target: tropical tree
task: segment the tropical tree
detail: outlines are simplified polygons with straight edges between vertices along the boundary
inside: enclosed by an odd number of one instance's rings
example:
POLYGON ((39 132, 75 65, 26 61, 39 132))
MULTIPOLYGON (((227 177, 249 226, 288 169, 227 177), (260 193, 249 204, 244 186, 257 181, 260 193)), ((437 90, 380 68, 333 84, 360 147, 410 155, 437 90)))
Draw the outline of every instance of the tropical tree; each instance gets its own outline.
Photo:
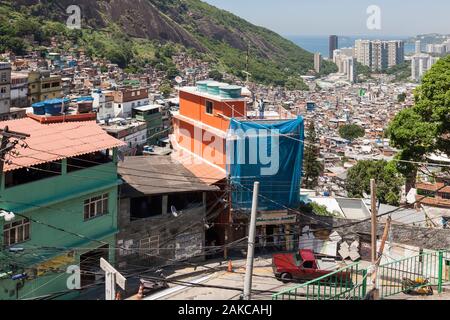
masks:
POLYGON ((399 94, 397 98, 399 103, 404 102, 405 102, 407 95, 406 97, 406 93, 402 93, 400 94, 399 94))
POLYGON ((304 165, 304 174, 303 183, 305 187, 309 189, 313 189, 318 186, 318 179, 322 170, 322 164, 318 160, 318 141, 316 132, 314 122, 311 122, 310 126, 309 124, 307 135, 305 140, 304 165))
POLYGON ((223 81, 223 75, 219 70, 215 69, 214 69, 210 71, 209 70, 208 77, 216 81, 223 81))
POLYGON ((363 197, 363 193, 370 194, 370 180, 375 179, 377 186, 377 197, 381 203, 393 205, 399 205, 400 202, 401 188, 403 184, 403 179, 397 170, 394 162, 378 161, 368 160, 370 161, 360 161, 348 171, 346 183, 345 187, 349 197, 358 198, 363 197))
POLYGON ((414 186, 417 173, 417 165, 409 161, 417 162, 426 161, 427 154, 434 152, 441 152, 450 156, 450 55, 439 60, 423 78, 422 83, 414 92, 415 105, 410 108, 402 110, 393 120, 390 124, 387 132, 393 146, 401 150, 397 157, 399 161, 397 167, 400 172, 404 174, 407 180, 406 185, 407 192, 414 186))
POLYGON ((170 83, 168 81, 164 81, 159 88, 160 91, 165 98, 168 98, 172 92, 172 88, 170 83))
POLYGON ((358 138, 366 136, 365 135, 365 129, 357 125, 353 124, 349 125, 345 125, 340 128, 339 131, 341 138, 351 141, 352 141, 358 138))

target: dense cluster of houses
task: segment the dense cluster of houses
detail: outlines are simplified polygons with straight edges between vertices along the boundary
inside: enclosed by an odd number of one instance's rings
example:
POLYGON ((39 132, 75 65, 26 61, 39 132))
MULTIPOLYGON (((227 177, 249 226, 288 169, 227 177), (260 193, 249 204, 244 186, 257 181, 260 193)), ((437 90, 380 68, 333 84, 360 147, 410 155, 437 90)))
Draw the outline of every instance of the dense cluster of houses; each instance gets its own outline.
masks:
MULTIPOLYGON (((368 203, 364 200, 347 198, 343 187, 348 169, 362 159, 391 159, 396 153, 383 134, 387 124, 398 111, 412 104, 411 85, 387 85, 375 81, 357 85, 343 81, 336 75, 317 81, 306 80, 311 91, 293 91, 250 83, 225 75, 223 82, 208 80, 209 65, 182 54, 174 57, 174 62, 186 76, 178 80, 177 94, 166 96, 159 89, 165 74, 150 67, 141 75, 130 75, 107 61, 89 58, 81 49, 54 52, 50 49, 45 52, 37 52, 25 57, 3 56, 5 62, 0 62, 0 128, 3 138, 8 138, 5 149, 13 142, 15 149, 0 150, 4 170, 0 174, 0 212, 14 215, 14 219, 0 219, 1 240, 0 263, 0 299, 22 299, 52 296, 57 293, 72 299, 85 289, 96 284, 104 277, 98 259, 102 257, 121 270, 145 270, 153 266, 169 265, 175 261, 198 260, 230 253, 248 233, 248 207, 253 181, 260 181, 262 198, 257 223, 258 245, 276 246, 279 250, 293 250, 299 247, 302 231, 298 222, 298 206, 302 194, 346 219, 366 219, 368 203), (320 141, 320 159, 325 163, 318 190, 300 190, 305 129, 311 121, 315 123, 320 141), (261 144, 265 133, 249 134, 262 129, 285 130, 269 139, 283 140, 277 169, 268 177, 261 173, 275 163, 228 163, 229 157, 252 159, 252 143, 266 148, 275 143, 261 144), (364 128, 366 134, 363 139, 348 141, 339 137, 338 129, 345 124, 356 124, 364 128), (228 134, 231 127, 242 129, 251 143, 240 150, 240 137, 228 134), (28 135, 23 141, 15 143, 14 136, 4 135, 9 131, 28 135), (236 148, 230 152, 230 140, 236 148), (406 99, 398 100, 404 92, 406 99)), ((422 203, 433 208, 450 207, 444 181, 421 181, 417 188, 422 203)), ((425 209, 414 217, 420 223, 420 217, 439 216, 435 209, 425 209)))

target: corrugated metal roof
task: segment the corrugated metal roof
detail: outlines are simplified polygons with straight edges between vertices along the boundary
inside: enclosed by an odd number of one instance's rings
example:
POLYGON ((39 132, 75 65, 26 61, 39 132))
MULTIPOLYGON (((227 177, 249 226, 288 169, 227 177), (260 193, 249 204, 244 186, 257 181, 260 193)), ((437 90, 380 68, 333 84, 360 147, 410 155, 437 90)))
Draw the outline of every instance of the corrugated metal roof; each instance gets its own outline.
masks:
POLYGON ((189 151, 180 147, 176 140, 174 135, 170 135, 169 137, 173 147, 175 151, 170 155, 173 159, 179 162, 187 169, 203 182, 207 184, 212 185, 226 178, 226 170, 223 169, 217 166, 215 166, 207 162, 202 158, 193 154, 189 151))
POLYGON ((192 173, 188 170, 180 163, 168 156, 141 156, 139 157, 125 157, 124 161, 119 164, 119 174, 126 183, 123 187, 122 194, 126 196, 137 197, 145 195, 180 193, 198 191, 217 191, 218 188, 205 183, 199 179, 192 173))
POLYGON ((226 178, 226 171, 218 168, 212 165, 202 159, 203 158, 195 157, 186 151, 183 150, 175 152, 171 155, 173 159, 179 162, 187 169, 200 180, 209 185, 212 185, 226 178))
POLYGON ((16 120, 0 122, 0 128, 8 126, 11 131, 25 133, 31 136, 25 140, 29 147, 24 149, 17 146, 16 149, 20 154, 17 158, 8 157, 14 164, 5 164, 4 168, 4 172, 15 170, 23 167, 27 167, 55 161, 71 157, 75 157, 90 153, 125 145, 122 141, 116 139, 109 135, 94 121, 74 122, 70 122, 50 124, 42 124, 30 118, 26 118, 16 120))

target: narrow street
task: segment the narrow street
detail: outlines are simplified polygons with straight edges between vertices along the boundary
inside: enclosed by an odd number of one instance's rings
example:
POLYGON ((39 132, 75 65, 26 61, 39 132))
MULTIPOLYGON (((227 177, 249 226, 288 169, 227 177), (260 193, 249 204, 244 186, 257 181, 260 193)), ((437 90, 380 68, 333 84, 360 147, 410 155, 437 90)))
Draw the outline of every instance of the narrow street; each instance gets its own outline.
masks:
MULTIPOLYGON (((169 279, 178 278, 183 280, 176 280, 184 283, 170 284, 170 288, 147 296, 143 300, 239 300, 243 289, 246 259, 240 259, 238 260, 233 260, 233 272, 228 272, 226 263, 214 263, 206 265, 205 272, 194 276, 188 276, 196 271, 192 268, 185 268, 176 271, 169 279), (212 273, 207 270, 213 268, 220 270, 212 273), (191 284, 199 285, 194 287, 188 287, 193 285, 191 284), (183 277, 184 273, 187 277, 183 277)), ((296 284, 284 284, 275 278, 272 269, 271 257, 256 257, 254 266, 253 289, 254 293, 252 299, 255 300, 271 300, 272 294, 294 286, 296 284)), ((135 300, 136 296, 130 299, 135 300)))

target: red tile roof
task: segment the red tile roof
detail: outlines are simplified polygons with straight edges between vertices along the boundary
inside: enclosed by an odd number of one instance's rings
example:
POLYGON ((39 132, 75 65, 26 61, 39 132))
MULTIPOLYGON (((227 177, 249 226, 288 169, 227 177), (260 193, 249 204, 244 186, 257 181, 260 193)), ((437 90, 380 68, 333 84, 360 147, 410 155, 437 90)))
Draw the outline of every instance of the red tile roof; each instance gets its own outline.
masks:
POLYGON ((29 148, 21 148, 18 144, 15 150, 21 154, 17 157, 7 156, 7 160, 14 162, 11 164, 5 164, 4 168, 4 172, 15 170, 24 167, 32 166, 55 161, 70 157, 75 157, 111 148, 123 146, 123 142, 114 138, 109 135, 94 121, 72 122, 68 122, 53 124, 42 124, 30 118, 26 118, 16 120, 0 122, 0 128, 9 127, 9 130, 28 134, 31 136, 25 140, 29 148))

